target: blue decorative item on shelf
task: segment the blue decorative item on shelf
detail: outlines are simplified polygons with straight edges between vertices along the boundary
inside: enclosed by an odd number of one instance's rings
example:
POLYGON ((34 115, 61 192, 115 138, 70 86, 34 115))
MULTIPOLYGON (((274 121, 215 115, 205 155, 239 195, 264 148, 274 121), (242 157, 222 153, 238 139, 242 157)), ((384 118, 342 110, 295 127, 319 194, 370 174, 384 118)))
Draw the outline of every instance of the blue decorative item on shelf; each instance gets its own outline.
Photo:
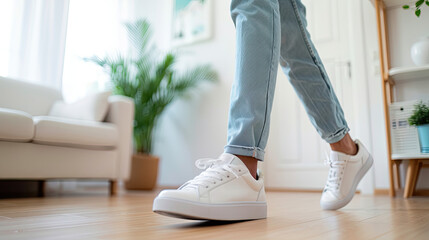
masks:
POLYGON ((421 152, 424 153, 429 153, 429 124, 426 124, 418 126, 417 127, 419 137, 421 152))

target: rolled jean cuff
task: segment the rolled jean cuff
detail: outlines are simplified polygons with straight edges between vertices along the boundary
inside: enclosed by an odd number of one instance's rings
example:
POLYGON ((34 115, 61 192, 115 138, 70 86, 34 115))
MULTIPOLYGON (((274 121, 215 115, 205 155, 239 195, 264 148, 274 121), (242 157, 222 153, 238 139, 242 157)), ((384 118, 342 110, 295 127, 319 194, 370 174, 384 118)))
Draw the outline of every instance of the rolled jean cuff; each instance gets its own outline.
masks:
POLYGON ((231 154, 236 155, 248 156, 253 157, 260 161, 263 161, 264 159, 265 152, 263 149, 256 147, 252 147, 233 145, 228 145, 224 147, 224 152, 227 153, 231 154))
POLYGON ((345 126, 334 133, 328 136, 323 139, 330 144, 333 143, 340 141, 350 130, 347 126, 345 126))

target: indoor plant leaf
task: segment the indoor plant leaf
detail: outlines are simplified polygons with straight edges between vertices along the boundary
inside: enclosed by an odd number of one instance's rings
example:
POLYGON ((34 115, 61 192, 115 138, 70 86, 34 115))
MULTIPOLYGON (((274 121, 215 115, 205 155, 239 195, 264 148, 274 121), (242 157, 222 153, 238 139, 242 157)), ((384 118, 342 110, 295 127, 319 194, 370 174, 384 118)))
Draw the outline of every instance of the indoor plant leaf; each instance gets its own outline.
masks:
POLYGON ((128 39, 133 50, 133 56, 128 57, 118 54, 113 57, 109 56, 102 58, 96 56, 85 60, 93 62, 105 69, 108 73, 114 86, 114 93, 134 98, 135 108, 134 133, 135 147, 137 152, 142 153, 151 153, 152 149, 152 145, 153 131, 160 116, 169 104, 185 93, 195 88, 203 81, 215 81, 217 78, 216 74, 209 65, 199 66, 188 70, 183 73, 178 73, 178 69, 175 69, 176 55, 172 53, 168 53, 159 59, 160 54, 156 52, 150 46, 152 31, 149 23, 145 20, 138 20, 135 22, 125 24, 128 34, 128 39))

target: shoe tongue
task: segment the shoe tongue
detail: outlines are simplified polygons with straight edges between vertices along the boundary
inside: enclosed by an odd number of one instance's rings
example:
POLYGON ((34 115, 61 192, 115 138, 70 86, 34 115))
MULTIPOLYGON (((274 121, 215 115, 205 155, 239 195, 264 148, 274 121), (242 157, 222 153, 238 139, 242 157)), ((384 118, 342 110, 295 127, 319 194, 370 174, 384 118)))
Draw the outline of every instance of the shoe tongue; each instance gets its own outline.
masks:
POLYGON ((241 166, 245 166, 245 165, 239 158, 232 154, 226 153, 224 153, 220 155, 219 159, 223 160, 225 163, 233 165, 241 166))
POLYGON ((345 159, 349 156, 348 155, 340 152, 335 151, 331 151, 330 154, 330 160, 332 161, 336 161, 345 159))

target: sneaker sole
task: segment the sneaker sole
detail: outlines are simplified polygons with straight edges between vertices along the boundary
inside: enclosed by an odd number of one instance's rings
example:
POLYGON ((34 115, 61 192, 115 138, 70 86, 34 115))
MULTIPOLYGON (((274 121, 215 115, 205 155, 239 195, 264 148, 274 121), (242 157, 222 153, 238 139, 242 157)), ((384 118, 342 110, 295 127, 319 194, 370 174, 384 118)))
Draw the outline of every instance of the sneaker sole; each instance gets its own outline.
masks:
POLYGON ((266 202, 240 202, 216 204, 201 203, 179 199, 160 197, 154 199, 153 210, 154 212, 162 215, 178 218, 194 220, 209 220, 230 221, 247 220, 264 219, 267 215, 267 206, 266 202))
POLYGON ((322 209, 325 210, 336 210, 345 206, 351 201, 355 193, 357 187, 359 183, 371 167, 373 164, 373 159, 371 155, 369 155, 369 157, 365 164, 363 166, 359 171, 353 181, 353 183, 352 187, 348 193, 345 198, 339 201, 331 203, 332 202, 328 203, 321 202, 320 204, 322 209))

